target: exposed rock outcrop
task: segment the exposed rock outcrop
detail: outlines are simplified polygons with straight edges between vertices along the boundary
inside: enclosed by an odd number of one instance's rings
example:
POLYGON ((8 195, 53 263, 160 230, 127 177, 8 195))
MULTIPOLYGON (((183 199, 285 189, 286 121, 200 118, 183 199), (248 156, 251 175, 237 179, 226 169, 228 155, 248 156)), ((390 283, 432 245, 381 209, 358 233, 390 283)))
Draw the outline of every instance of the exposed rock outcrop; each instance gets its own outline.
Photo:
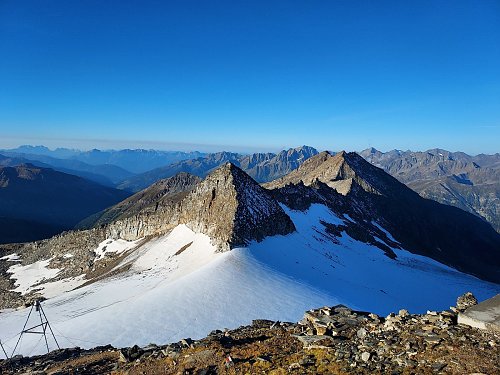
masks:
POLYGON ((378 177, 368 168, 363 164, 364 160, 356 153, 347 153, 343 151, 333 155, 326 151, 312 157, 306 161, 296 170, 285 176, 264 185, 267 188, 271 189, 284 186, 291 183, 295 184, 302 182, 306 185, 310 185, 317 181, 322 182, 334 189, 339 193, 346 196, 356 184, 361 187, 366 191, 375 194, 385 194, 389 193, 387 184, 381 183, 377 179, 378 177))
POLYGON ((98 213, 82 221, 78 226, 81 229, 86 229, 97 226, 111 223, 117 220, 135 216, 141 213, 153 213, 164 207, 170 206, 182 200, 202 179, 198 177, 184 172, 182 172, 172 177, 158 181, 149 187, 135 194, 121 202, 98 213))
POLYGON ((194 189, 181 204, 180 223, 187 224, 193 231, 207 234, 217 244, 218 248, 227 250, 233 247, 242 246, 253 240, 259 241, 268 236, 291 233, 295 228, 292 221, 270 194, 239 168, 229 162, 212 173, 194 189))

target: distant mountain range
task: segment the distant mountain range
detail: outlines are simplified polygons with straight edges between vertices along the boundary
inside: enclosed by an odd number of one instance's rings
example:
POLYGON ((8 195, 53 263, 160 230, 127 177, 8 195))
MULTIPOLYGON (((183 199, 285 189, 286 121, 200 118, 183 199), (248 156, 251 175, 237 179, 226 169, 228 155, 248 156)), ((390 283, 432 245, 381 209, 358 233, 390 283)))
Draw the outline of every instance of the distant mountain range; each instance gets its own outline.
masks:
POLYGON ((28 159, 43 161, 48 159, 39 158, 43 156, 59 159, 65 159, 82 162, 88 165, 96 166, 107 165, 113 165, 127 171, 131 174, 142 173, 152 169, 170 164, 181 160, 197 158, 205 154, 197 151, 189 152, 149 150, 140 149, 106 150, 101 150, 95 149, 88 151, 83 151, 64 148, 59 148, 51 150, 44 146, 34 146, 24 145, 14 149, 4 150, 0 150, 0 154, 11 156, 23 156, 28 159))
POLYGON ((58 171, 77 176, 93 181, 105 186, 113 187, 118 183, 127 178, 133 177, 133 173, 125 170, 118 166, 110 164, 92 165, 73 159, 60 159, 45 155, 25 154, 5 152, 2 155, 0 152, 0 166, 17 166, 23 164, 29 164, 44 168, 51 168, 58 171))
POLYGON ((27 164, 14 167, 0 167, 0 231, 0 243, 19 242, 31 241, 49 237, 64 230, 72 229, 82 219, 128 197, 130 193, 120 190, 103 186, 82 178, 50 169, 27 164))
POLYGON ((402 151, 394 150, 384 153, 372 148, 359 153, 371 163, 381 168, 417 192, 422 196, 442 203, 457 207, 485 219, 500 233, 500 154, 471 156, 461 152, 451 152, 440 149, 434 149, 423 152, 402 151))
POLYGON ((216 168, 225 163, 229 162, 241 168, 248 174, 258 182, 267 182, 282 176, 297 168, 302 163, 310 157, 317 154, 319 152, 312 147, 307 146, 303 146, 282 151, 276 154, 272 153, 256 153, 249 155, 242 155, 237 153, 223 152, 208 154, 203 157, 173 163, 135 176, 123 182, 116 187, 134 192, 140 191, 158 180, 171 177, 180 172, 186 172, 203 178, 216 168))

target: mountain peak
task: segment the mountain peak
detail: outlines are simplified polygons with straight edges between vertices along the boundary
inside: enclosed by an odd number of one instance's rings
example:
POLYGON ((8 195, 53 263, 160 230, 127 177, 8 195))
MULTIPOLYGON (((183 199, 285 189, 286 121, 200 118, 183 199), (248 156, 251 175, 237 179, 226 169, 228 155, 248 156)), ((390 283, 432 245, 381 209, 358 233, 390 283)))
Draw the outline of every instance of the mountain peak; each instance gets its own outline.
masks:
POLYGON ((207 176, 186 198, 182 203, 182 212, 180 222, 185 224, 196 232, 201 232, 210 236, 215 245, 221 250, 228 250, 232 248, 245 245, 253 240, 261 241, 264 237, 280 234, 284 235, 293 232, 295 228, 292 221, 270 194, 243 171, 232 163, 225 163, 207 176))
POLYGON ((307 160, 296 170, 286 176, 266 184, 265 187, 271 189, 284 186, 288 184, 297 184, 301 181, 307 186, 319 181, 334 189, 339 193, 346 196, 352 189, 354 185, 358 185, 364 190, 368 192, 380 195, 387 194, 393 182, 397 182, 391 177, 387 175, 382 171, 365 161, 361 156, 354 152, 341 151, 333 155, 329 151, 324 151, 307 160))

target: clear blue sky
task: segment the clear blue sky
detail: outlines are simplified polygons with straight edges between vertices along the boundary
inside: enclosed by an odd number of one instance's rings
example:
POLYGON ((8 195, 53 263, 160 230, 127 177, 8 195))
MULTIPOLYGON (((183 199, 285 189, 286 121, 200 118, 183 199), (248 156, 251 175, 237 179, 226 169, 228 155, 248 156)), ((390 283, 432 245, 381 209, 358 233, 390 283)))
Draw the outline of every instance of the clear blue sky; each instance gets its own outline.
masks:
POLYGON ((267 1, 134 1, 0 0, 0 148, 26 143, 56 146, 112 148, 131 147, 188 149, 271 150, 306 144, 322 149, 358 150, 371 146, 384 150, 395 148, 421 150, 436 147, 473 153, 500 153, 500 0, 479 0, 421 1, 267 1))

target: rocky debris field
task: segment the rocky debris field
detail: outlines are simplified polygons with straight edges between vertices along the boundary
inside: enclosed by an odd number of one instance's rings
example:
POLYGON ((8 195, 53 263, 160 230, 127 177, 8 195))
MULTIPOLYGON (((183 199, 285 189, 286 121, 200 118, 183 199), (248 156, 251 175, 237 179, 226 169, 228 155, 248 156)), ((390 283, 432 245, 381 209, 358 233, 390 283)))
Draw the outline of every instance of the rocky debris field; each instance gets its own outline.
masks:
POLYGON ((0 362, 0 374, 98 374, 102 373, 121 374, 194 374, 200 375, 221 374, 366 374, 500 374, 500 334, 457 324, 457 313, 475 303, 475 298, 468 294, 459 298, 457 306, 445 311, 429 311, 423 315, 411 314, 405 310, 383 317, 370 313, 354 311, 342 305, 307 311, 299 323, 276 322, 265 320, 254 320, 250 326, 243 326, 234 330, 214 331, 202 340, 184 339, 177 343, 160 346, 152 344, 148 346, 117 349, 109 346, 85 350, 78 348, 57 350, 46 355, 27 358, 18 357, 0 362))

